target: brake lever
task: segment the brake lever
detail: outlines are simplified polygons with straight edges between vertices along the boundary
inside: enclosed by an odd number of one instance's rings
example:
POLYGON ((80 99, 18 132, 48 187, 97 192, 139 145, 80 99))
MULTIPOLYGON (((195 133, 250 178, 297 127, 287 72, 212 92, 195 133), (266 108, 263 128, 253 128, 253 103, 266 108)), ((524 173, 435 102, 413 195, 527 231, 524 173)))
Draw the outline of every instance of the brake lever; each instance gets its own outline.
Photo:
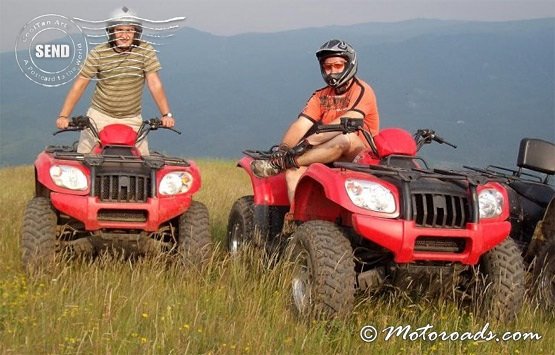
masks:
POLYGON ((163 127, 163 126, 161 127, 172 131, 180 135, 182 134, 182 132, 178 130, 168 127, 163 127))
POLYGON ((445 144, 450 146, 456 149, 457 147, 457 146, 453 144, 448 142, 441 137, 436 135, 432 135, 432 139, 433 139, 439 143, 441 144, 445 144))
POLYGON ((67 129, 62 129, 57 131, 53 133, 53 137, 54 136, 58 134, 63 132, 80 131, 80 129, 78 128, 65 128, 67 129))

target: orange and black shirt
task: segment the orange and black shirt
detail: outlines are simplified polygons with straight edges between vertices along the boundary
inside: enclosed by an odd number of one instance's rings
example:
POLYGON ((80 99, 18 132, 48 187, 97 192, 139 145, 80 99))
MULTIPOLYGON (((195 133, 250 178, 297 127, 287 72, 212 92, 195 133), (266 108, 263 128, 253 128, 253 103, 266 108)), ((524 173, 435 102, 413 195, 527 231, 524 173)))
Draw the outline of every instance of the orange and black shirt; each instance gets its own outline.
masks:
POLYGON ((364 118, 364 125, 366 130, 370 131, 372 135, 376 135, 379 130, 379 118, 376 97, 372 88, 365 82, 355 77, 348 90, 343 94, 337 95, 334 88, 328 86, 314 92, 300 115, 316 123, 328 124, 340 117, 348 111, 355 111, 361 113, 364 118))

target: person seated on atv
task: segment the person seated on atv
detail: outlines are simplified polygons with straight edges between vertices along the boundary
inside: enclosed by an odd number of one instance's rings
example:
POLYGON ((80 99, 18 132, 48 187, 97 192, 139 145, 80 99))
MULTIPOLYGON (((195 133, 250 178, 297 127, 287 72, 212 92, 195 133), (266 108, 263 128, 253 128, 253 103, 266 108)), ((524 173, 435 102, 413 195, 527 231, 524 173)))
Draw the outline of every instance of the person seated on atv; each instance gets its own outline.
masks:
POLYGON ((270 160, 254 160, 251 164, 251 169, 255 175, 262 178, 272 176, 284 171, 287 183, 289 200, 292 201, 296 185, 301 176, 311 163, 328 163, 336 161, 352 161, 358 153, 367 147, 366 141, 361 134, 355 133, 343 134, 339 132, 332 132, 313 134, 313 128, 318 124, 338 124, 341 117, 360 118, 364 119, 364 129, 368 131, 373 135, 377 135, 379 128, 379 117, 376 99, 373 89, 366 83, 355 76, 357 69, 357 54, 350 44, 342 40, 332 39, 321 46, 316 53, 320 66, 322 76, 327 86, 314 92, 298 117, 290 126, 284 135, 281 143, 270 160))
MULTIPOLYGON (((97 78, 96 86, 91 105, 86 114, 96 125, 98 132, 107 125, 116 123, 129 125, 137 132, 143 121, 141 113, 143 88, 146 80, 148 88, 162 115, 162 125, 171 128, 175 123, 158 72, 161 68, 155 49, 148 43, 140 39, 143 27, 140 19, 128 7, 123 7, 114 12, 106 24, 106 30, 108 41, 93 48, 89 53, 79 75, 67 95, 56 122, 57 128, 62 129, 67 128, 72 111, 84 92, 91 79, 97 78)), ((82 131, 77 149, 79 153, 89 153, 96 143, 96 139, 88 129, 82 131)), ((148 144, 145 138, 137 146, 142 155, 148 155, 148 144)))

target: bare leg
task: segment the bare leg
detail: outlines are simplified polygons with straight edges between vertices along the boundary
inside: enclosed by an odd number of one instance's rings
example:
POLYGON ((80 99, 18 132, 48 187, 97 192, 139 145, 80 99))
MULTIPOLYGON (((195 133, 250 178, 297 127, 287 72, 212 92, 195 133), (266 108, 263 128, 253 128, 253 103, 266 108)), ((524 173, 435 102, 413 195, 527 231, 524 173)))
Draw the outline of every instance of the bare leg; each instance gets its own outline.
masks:
POLYGON ((301 166, 306 166, 310 164, 318 162, 323 163, 328 163, 339 160, 352 161, 360 151, 364 149, 365 147, 359 137, 354 133, 350 133, 348 134, 340 134, 325 142, 312 148, 297 158, 297 163, 301 166))
POLYGON ((307 169, 307 167, 306 166, 302 166, 298 168, 287 169, 285 172, 286 181, 287 185, 288 193, 288 197, 291 204, 294 198, 295 189, 301 176, 302 176, 307 169))
POLYGON ((294 193, 299 180, 306 170, 308 165, 312 163, 328 163, 339 160, 348 161, 352 161, 356 156, 365 146, 355 133, 351 133, 345 135, 341 134, 334 137, 328 141, 316 146, 297 158, 297 162, 300 167, 298 168, 287 169, 285 173, 288 191, 288 196, 291 203, 294 197, 294 193))

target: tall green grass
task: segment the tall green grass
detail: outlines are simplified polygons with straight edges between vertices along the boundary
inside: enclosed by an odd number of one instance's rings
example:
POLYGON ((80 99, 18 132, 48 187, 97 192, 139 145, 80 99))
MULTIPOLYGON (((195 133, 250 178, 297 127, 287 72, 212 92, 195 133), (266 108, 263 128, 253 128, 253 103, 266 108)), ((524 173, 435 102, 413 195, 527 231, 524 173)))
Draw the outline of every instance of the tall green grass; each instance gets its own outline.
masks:
MULTIPOLYGON (((35 278, 27 278, 20 264, 19 238, 24 207, 33 194, 34 176, 32 166, 0 169, 0 224, 0 354, 64 354, 131 353, 174 354, 193 353, 308 353, 313 354, 346 353, 423 354, 440 353, 553 354, 555 317, 542 310, 530 298, 514 324, 490 323, 489 329, 498 333, 506 331, 535 332, 544 337, 538 341, 489 342, 479 341, 410 341, 398 337, 385 341, 383 332, 374 343, 365 343, 358 338, 361 327, 371 324, 381 331, 388 326, 410 325, 414 329, 431 324, 437 332, 476 332, 482 329, 488 320, 478 318, 446 300, 412 302, 400 294, 385 296, 360 296, 353 314, 346 319, 312 322, 298 321, 293 315, 287 291, 290 271, 287 265, 281 264, 274 268, 266 268, 253 251, 247 251, 236 258, 230 258, 218 247, 207 267, 201 270, 158 259, 143 259, 131 262, 104 256, 93 262, 71 262, 58 265, 50 272, 35 278)), ((235 199, 251 192, 250 183, 246 175, 230 161, 199 161, 203 179, 203 189, 194 197, 208 206, 211 217, 211 231, 216 242, 224 240, 228 212, 235 199)))

